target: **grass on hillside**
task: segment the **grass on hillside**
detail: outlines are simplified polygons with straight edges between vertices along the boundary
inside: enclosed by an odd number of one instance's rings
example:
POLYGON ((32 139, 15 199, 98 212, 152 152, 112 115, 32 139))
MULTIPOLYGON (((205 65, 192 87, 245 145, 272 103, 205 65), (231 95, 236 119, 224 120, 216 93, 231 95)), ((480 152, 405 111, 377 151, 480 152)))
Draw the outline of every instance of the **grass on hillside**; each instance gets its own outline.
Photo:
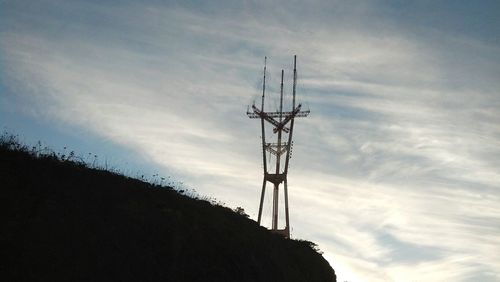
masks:
POLYGON ((211 200, 191 198, 161 183, 152 183, 122 175, 118 172, 94 167, 71 152, 67 154, 56 153, 40 145, 31 147, 20 144, 15 136, 4 134, 0 139, 0 176, 3 225, 0 235, 0 245, 3 255, 9 262, 0 265, 0 275, 4 281, 49 281, 53 280, 78 281, 278 281, 335 281, 335 272, 319 253, 315 243, 302 240, 289 240, 271 233, 248 218, 242 209, 234 211, 211 200))

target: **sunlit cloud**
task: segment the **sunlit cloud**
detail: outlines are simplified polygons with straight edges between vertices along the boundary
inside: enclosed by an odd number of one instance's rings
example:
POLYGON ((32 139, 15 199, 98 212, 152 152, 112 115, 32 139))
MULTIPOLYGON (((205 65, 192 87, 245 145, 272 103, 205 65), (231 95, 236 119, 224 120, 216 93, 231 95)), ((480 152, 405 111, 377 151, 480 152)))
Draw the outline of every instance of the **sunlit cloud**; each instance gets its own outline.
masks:
POLYGON ((50 121, 56 126, 63 124, 86 129, 93 134, 134 150, 138 156, 145 157, 208 197, 214 197, 233 207, 242 206, 255 219, 262 178, 258 124, 245 116, 246 106, 259 96, 264 55, 269 56, 270 92, 276 91, 280 68, 285 68, 288 88, 293 53, 299 55, 299 99, 312 110, 310 117, 298 120, 289 178, 292 236, 317 242, 338 273, 340 281, 444 281, 492 281, 500 279, 500 207, 500 83, 496 77, 500 71, 500 47, 490 40, 434 28, 422 33, 412 21, 403 22, 396 14, 405 7, 380 7, 367 3, 352 5, 343 2, 290 7, 278 3, 264 4, 220 5, 214 8, 189 5, 125 3, 121 5, 58 1, 27 3, 5 1, 0 24, 0 62, 3 76, 2 83, 9 91, 3 100, 15 112, 50 121))

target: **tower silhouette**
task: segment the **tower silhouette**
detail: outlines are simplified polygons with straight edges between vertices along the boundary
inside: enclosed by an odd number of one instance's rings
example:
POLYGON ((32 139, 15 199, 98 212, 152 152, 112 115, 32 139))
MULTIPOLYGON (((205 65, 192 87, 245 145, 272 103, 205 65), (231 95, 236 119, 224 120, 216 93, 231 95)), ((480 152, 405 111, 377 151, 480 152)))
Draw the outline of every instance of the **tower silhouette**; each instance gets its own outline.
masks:
POLYGON ((296 108, 296 85, 297 81, 296 56, 294 56, 292 103, 291 111, 283 112, 283 86, 284 70, 281 70, 281 76, 280 99, 279 110, 272 112, 267 112, 264 110, 265 102, 267 57, 265 58, 261 105, 260 110, 254 103, 252 106, 252 111, 247 110, 247 114, 249 118, 260 118, 261 124, 262 151, 264 175, 260 200, 258 218, 259 226, 261 223, 263 206, 267 181, 273 184, 272 209, 272 222, 271 231, 282 235, 288 239, 290 235, 287 177, 293 142, 294 119, 297 117, 307 117, 310 111, 301 111, 301 103, 296 108), (284 183, 284 197, 285 225, 284 229, 278 229, 278 218, 279 210, 278 203, 280 183, 284 183), (273 126, 272 132, 276 137, 276 142, 270 143, 266 142, 266 125, 269 124, 273 126), (275 156, 275 167, 268 170, 266 152, 275 156), (283 139, 287 136, 287 141, 283 143, 283 139), (284 165, 282 166, 282 158, 284 158, 284 165))

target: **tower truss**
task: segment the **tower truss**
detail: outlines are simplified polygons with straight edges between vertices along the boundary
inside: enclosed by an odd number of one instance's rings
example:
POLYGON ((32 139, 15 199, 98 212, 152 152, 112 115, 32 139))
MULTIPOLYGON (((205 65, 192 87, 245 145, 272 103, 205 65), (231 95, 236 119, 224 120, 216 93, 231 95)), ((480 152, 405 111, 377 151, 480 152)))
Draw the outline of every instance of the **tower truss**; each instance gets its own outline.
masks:
POLYGON ((271 231, 282 235, 288 239, 290 235, 287 176, 293 141, 292 141, 294 125, 294 119, 298 117, 308 117, 310 110, 303 111, 301 103, 296 106, 296 87, 297 81, 296 56, 294 56, 293 84, 292 93, 292 106, 290 111, 283 111, 283 86, 284 70, 281 70, 281 76, 280 99, 279 110, 272 112, 267 112, 264 110, 265 102, 267 57, 265 58, 264 71, 264 76, 260 109, 254 103, 251 108, 246 111, 249 118, 261 120, 261 129, 263 166, 264 174, 258 214, 258 223, 261 224, 263 206, 266 188, 266 184, 269 182, 273 184, 272 209, 272 222, 271 231), (284 201, 285 223, 284 229, 278 229, 279 200, 279 190, 282 183, 284 188, 284 201), (276 142, 266 142, 266 125, 272 125, 272 138, 276 142), (268 167, 266 152, 274 156, 275 162, 274 167, 268 167), (281 163, 284 159, 284 164, 281 163))

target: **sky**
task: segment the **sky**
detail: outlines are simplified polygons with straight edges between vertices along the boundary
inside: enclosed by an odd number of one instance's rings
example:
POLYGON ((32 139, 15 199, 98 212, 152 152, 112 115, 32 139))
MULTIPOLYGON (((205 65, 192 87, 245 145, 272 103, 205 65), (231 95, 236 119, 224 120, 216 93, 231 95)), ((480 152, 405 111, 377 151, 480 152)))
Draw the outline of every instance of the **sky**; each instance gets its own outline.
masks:
POLYGON ((241 207, 256 220, 262 180, 260 121, 246 117, 247 106, 260 97, 264 57, 268 56, 268 92, 271 107, 277 101, 281 68, 285 70, 285 97, 291 93, 293 55, 297 55, 298 80, 297 98, 312 114, 295 121, 293 156, 288 176, 291 237, 315 241, 337 273, 339 281, 500 281, 500 14, 500 1, 131 1, 2 0, 0 4, 0 128, 19 135, 22 141, 32 144, 39 140, 57 150, 71 149, 85 157, 89 153, 129 175, 161 174, 205 197, 214 198, 232 208, 241 207))

